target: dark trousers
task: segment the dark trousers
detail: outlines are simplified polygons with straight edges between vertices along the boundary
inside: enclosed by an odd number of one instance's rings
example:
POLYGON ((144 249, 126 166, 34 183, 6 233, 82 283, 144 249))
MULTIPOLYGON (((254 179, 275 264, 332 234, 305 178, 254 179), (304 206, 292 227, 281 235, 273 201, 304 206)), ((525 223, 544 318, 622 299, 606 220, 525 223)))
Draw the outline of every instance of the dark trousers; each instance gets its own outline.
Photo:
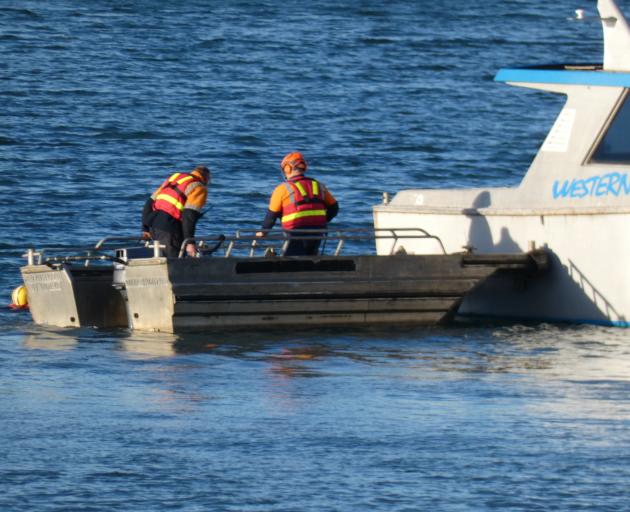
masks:
MULTIPOLYGON (((290 240, 284 255, 289 256, 316 255, 318 254, 321 240, 309 239, 311 240, 301 239, 301 237, 318 236, 322 236, 322 233, 313 233, 313 235, 309 235, 308 233, 290 233, 290 240)), ((312 228, 319 230, 323 228, 312 228)), ((308 228, 300 228, 303 229, 310 229, 308 228)))
POLYGON ((166 246, 162 249, 165 257, 178 257, 183 241, 183 234, 181 232, 175 232, 167 231, 151 227, 150 229, 150 233, 153 239, 159 242, 160 244, 166 246))
POLYGON ((320 240, 301 240, 294 238, 290 240, 290 241, 285 252, 285 256, 317 255, 320 243, 320 240))

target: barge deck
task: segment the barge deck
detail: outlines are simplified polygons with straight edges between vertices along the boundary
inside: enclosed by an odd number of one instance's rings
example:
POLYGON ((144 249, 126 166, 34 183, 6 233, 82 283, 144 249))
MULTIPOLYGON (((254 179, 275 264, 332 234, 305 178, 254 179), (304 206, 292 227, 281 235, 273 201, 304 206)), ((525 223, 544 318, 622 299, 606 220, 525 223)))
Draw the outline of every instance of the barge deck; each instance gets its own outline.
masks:
POLYGON ((321 239, 322 251, 314 256, 284 256, 288 234, 273 232, 260 241, 251 233, 241 231, 230 237, 209 237, 196 239, 201 257, 165 258, 154 242, 140 242, 136 239, 106 238, 82 254, 47 256, 47 251, 29 251, 29 264, 22 268, 22 275, 29 294, 33 318, 36 323, 58 326, 128 327, 132 329, 169 332, 198 331, 231 326, 259 328, 280 326, 406 324, 433 325, 451 321, 465 295, 491 276, 501 272, 522 280, 542 272, 548 263, 544 249, 520 254, 477 254, 467 251, 455 254, 421 255, 407 254, 403 247, 408 239, 442 242, 420 229, 389 229, 373 232, 350 230, 307 234, 321 239), (374 237, 391 244, 388 255, 365 254, 365 242, 374 243, 374 237), (325 254, 326 244, 330 254, 325 254))

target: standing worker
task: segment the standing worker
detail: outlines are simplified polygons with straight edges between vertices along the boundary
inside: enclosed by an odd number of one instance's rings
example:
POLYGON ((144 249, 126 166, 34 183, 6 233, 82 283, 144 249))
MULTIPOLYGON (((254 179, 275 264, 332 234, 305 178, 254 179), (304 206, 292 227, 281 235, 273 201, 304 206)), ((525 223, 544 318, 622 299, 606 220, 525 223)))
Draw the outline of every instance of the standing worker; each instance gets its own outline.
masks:
MULTIPOLYGON (((149 237, 165 246, 164 252, 167 257, 178 257, 183 240, 194 237, 196 224, 202 213, 202 209, 206 203, 208 192, 208 186, 211 181, 211 174, 209 168, 199 165, 189 173, 174 173, 156 190, 146 202, 143 211, 142 219, 144 236, 149 237)), ((189 243, 186 247, 186 254, 194 257, 197 253, 194 243, 189 243)))
MULTIPOLYGON (((337 201, 323 184, 314 179, 304 176, 308 166, 304 156, 299 152, 293 152, 286 155, 281 162, 281 169, 286 181, 278 185, 274 190, 271 197, 267 214, 262 225, 263 230, 271 229, 279 217, 284 230, 325 229, 328 222, 337 215, 339 208, 337 201)), ((292 236, 286 251, 285 256, 308 255, 314 255, 318 252, 320 240, 300 240, 299 237, 308 237, 307 233, 297 233, 292 236)), ((261 231, 255 235, 262 238, 266 234, 261 231)))

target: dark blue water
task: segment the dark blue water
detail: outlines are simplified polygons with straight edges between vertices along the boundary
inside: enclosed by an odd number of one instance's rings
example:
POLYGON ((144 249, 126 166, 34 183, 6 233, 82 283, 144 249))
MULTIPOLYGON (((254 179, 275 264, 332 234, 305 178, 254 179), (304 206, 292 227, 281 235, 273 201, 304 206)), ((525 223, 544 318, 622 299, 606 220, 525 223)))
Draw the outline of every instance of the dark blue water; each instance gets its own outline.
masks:
MULTIPOLYGON (((42 329, 33 325, 28 314, 0 310, 0 511, 224 510, 228 511, 415 510, 630 510, 630 337, 627 330, 589 327, 496 325, 406 330, 333 330, 253 333, 215 332, 177 337, 114 331, 42 329)), ((341 204, 338 226, 370 227, 372 209, 383 193, 411 187, 509 186, 518 184, 562 104, 563 98, 492 82, 499 67, 541 63, 602 61, 600 23, 569 21, 578 6, 595 15, 594 2, 461 1, 268 2, 64 1, 3 1, 0 5, 0 157, 3 233, 0 243, 0 291, 8 303, 25 247, 94 242, 106 235, 136 235, 144 199, 169 173, 203 163, 214 170, 209 212, 199 224, 200 233, 231 232, 238 227, 257 227, 264 215, 268 197, 279 177, 278 160, 296 148, 305 152, 312 174, 328 185, 341 204)))

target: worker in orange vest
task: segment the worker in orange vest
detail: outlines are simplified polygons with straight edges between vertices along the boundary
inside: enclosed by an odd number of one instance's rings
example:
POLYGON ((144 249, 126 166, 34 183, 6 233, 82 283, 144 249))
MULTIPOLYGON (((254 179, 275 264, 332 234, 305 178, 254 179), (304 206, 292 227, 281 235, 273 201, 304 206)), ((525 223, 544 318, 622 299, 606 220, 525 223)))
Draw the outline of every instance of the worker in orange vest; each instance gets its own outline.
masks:
MULTIPOLYGON (((316 180, 305 176, 308 165, 301 152, 293 152, 286 155, 281 162, 281 169, 286 181, 277 186, 272 193, 267 214, 262 225, 263 230, 271 229, 279 217, 284 230, 292 230, 325 229, 328 222, 336 216, 339 210, 338 202, 323 184, 316 180)), ((300 237, 309 237, 308 233, 294 233, 291 237, 285 256, 308 255, 317 254, 321 240, 300 239, 300 237)), ((266 234, 261 230, 256 235, 261 238, 266 234)))
MULTIPOLYGON (((196 167, 189 173, 175 173, 168 177, 146 202, 144 207, 142 219, 144 236, 157 241, 164 246, 164 254, 168 257, 177 257, 180 251, 182 243, 186 239, 194 237, 196 225, 207 199, 208 191, 208 186, 211 181, 211 173, 207 167, 201 165, 196 167)), ((197 252, 194 242, 186 245, 186 255, 195 256, 197 252)))

